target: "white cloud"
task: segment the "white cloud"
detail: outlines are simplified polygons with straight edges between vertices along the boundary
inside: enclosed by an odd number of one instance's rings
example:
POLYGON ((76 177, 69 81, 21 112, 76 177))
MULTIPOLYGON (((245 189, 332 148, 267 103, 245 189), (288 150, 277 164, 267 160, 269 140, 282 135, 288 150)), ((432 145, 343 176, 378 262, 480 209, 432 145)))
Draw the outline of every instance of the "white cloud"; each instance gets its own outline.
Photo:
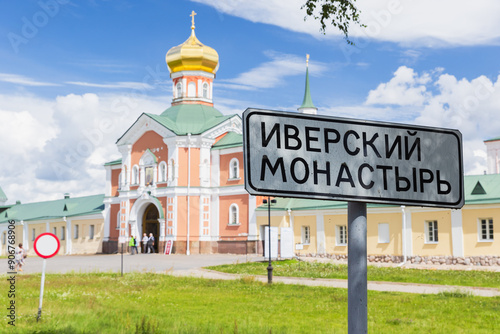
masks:
POLYGON ((63 193, 68 192, 75 196, 103 193, 105 179, 104 162, 120 157, 115 142, 130 126, 141 113, 146 112, 160 114, 170 102, 165 98, 157 99, 132 91, 130 93, 112 94, 85 94, 81 95, 71 94, 51 99, 46 99, 31 95, 21 95, 14 97, 0 96, 0 162, 0 183, 10 202, 17 200, 28 202, 61 198, 63 193))
POLYGON ((65 83, 68 84, 86 87, 104 88, 109 89, 122 89, 145 90, 149 90, 154 88, 154 87, 146 83, 138 82, 121 82, 101 84, 97 83, 80 82, 76 82, 70 81, 65 83))
POLYGON ((414 70, 405 66, 401 66, 394 72, 394 76, 389 82, 380 84, 376 89, 369 92, 366 102, 367 105, 380 104, 392 104, 404 106, 420 106, 424 103, 427 94, 425 85, 430 81, 430 76, 426 73, 420 76, 415 73, 414 70))
POLYGON ((388 107, 392 109, 391 113, 399 116, 401 111, 407 111, 409 106, 419 106, 419 114, 413 122, 421 125, 456 129, 460 130, 463 136, 464 156, 464 169, 467 174, 480 173, 487 169, 486 165, 484 140, 500 136, 500 119, 498 115, 500 108, 500 75, 494 81, 482 75, 472 80, 458 79, 450 74, 442 73, 442 69, 435 70, 433 76, 425 73, 420 75, 410 68, 400 67, 389 82, 380 84, 377 89, 369 92, 366 104, 379 103, 383 109, 381 113, 386 111, 388 107), (424 85, 434 89, 430 90, 422 89, 424 85))
MULTIPOLYGON (((366 38, 399 43, 408 46, 440 47, 447 46, 480 45, 497 45, 500 41, 500 2, 495 0, 479 0, 472 3, 466 0, 442 0, 438 1, 424 0, 415 1, 405 0, 357 0, 356 5, 361 10, 360 21, 368 26, 366 29, 351 24, 350 34, 351 38, 366 38)), ((305 0, 256 0, 252 1, 240 0, 191 0, 214 7, 220 12, 242 18, 254 22, 276 25, 288 30, 310 34, 316 38, 323 38, 319 31, 319 23, 309 17, 304 23, 305 10, 300 10, 305 0)), ((328 27, 326 38, 339 37, 340 33, 333 27, 328 27)))
POLYGON ((22 75, 5 73, 0 73, 0 81, 3 82, 11 83, 23 86, 60 86, 57 84, 46 82, 38 81, 36 80, 22 75))
MULTIPOLYGON (((271 60, 260 65, 248 71, 241 74, 237 78, 222 80, 217 84, 223 87, 232 89, 249 90, 277 87, 287 76, 304 75, 306 66, 305 57, 301 57, 294 55, 278 53, 271 51, 264 52, 271 60)), ((321 62, 309 61, 309 71, 310 75, 319 74, 327 70, 327 66, 321 62)))

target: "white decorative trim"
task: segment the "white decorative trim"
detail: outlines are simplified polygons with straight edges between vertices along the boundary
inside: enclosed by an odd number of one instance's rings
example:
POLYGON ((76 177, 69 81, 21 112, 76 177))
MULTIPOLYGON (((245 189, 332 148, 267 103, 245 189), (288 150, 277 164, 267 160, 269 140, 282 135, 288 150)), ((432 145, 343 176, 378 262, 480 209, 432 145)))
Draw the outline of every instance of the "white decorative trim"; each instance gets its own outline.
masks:
POLYGON ((206 131, 203 135, 208 138, 215 139, 221 135, 227 132, 234 132, 238 134, 242 134, 242 120, 237 114, 229 119, 206 131))
POLYGON ((125 133, 122 137, 117 143, 118 147, 125 144, 134 144, 145 132, 149 131, 153 131, 162 137, 171 137, 176 135, 172 131, 161 125, 150 117, 144 114, 142 114, 137 120, 125 133))
POLYGON ((175 79, 183 77, 194 76, 200 76, 208 78, 213 80, 215 78, 215 74, 203 71, 179 71, 171 74, 171 79, 175 79))

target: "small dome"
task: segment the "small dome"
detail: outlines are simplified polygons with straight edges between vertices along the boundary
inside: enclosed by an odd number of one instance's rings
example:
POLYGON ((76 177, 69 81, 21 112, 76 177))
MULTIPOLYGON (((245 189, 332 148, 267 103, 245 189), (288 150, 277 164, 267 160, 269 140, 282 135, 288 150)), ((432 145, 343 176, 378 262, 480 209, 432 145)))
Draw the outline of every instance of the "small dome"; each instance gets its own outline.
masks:
POLYGON ((218 54, 214 49, 208 46, 204 45, 196 38, 193 24, 191 35, 183 44, 173 47, 166 53, 166 61, 171 73, 182 71, 203 71, 215 74, 218 69, 218 63, 219 59, 218 54))

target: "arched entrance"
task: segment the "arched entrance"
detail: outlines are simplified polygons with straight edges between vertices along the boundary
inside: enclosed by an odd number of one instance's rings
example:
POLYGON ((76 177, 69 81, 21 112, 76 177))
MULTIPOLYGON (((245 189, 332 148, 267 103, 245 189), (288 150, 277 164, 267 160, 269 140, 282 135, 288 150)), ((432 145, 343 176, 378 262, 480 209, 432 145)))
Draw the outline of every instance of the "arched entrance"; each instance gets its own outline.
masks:
POLYGON ((142 229, 143 233, 147 233, 148 238, 152 232, 155 239, 154 250, 155 248, 155 253, 158 253, 159 238, 160 234, 160 225, 158 221, 159 217, 159 214, 158 210, 154 204, 150 204, 145 210, 143 216, 142 225, 142 229))

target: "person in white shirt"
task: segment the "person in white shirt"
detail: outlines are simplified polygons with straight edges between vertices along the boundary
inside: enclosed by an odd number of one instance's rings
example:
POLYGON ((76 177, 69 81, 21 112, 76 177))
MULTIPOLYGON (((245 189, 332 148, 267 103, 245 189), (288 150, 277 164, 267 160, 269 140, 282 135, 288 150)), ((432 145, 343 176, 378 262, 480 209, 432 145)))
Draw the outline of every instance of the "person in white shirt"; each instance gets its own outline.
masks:
POLYGON ((143 246, 143 252, 141 252, 145 254, 147 249, 147 244, 149 239, 146 233, 144 233, 143 236, 142 240, 143 246))
POLYGON ((22 267, 25 263, 24 262, 25 257, 26 254, 22 243, 19 243, 18 247, 16 247, 15 252, 15 271, 23 271, 22 267))

